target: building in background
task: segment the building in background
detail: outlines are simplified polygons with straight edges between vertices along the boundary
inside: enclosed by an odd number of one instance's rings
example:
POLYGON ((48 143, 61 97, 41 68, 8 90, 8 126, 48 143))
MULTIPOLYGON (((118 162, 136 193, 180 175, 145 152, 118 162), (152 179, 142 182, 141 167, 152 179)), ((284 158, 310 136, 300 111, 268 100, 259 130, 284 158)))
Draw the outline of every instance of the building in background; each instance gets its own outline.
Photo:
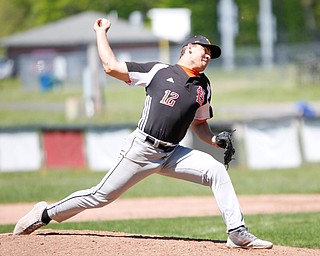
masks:
POLYGON ((44 71, 52 71, 52 73, 59 73, 65 80, 65 86, 79 86, 80 80, 84 69, 88 64, 89 56, 91 47, 96 45, 96 38, 93 29, 93 25, 95 20, 100 17, 108 17, 112 22, 112 28, 109 33, 109 37, 110 43, 116 52, 121 52, 120 58, 130 59, 134 59, 138 61, 144 61, 146 56, 154 60, 159 58, 158 46, 159 40, 153 33, 144 27, 132 25, 127 21, 118 18, 116 13, 107 14, 97 12, 89 11, 66 18, 20 33, 15 34, 1 40, 1 43, 7 51, 8 58, 14 60, 16 64, 16 72, 22 79, 24 86, 29 88, 35 86, 35 81, 39 72, 38 61, 44 61, 44 71), (60 61, 64 58, 64 68, 67 70, 53 70, 58 57, 60 61), (149 54, 141 54, 147 52, 149 54))
POLYGON ((120 60, 150 61, 159 59, 159 49, 158 51, 159 39, 150 31, 142 26, 138 26, 127 21, 119 19, 116 12, 111 13, 107 15, 103 13, 89 11, 66 18, 20 33, 18 33, 1 40, 1 43, 7 51, 8 58, 14 61, 15 65, 15 74, 21 78, 23 88, 28 89, 39 89, 42 91, 47 91, 54 87, 72 88, 83 87, 89 116, 102 109, 103 101, 103 87, 106 82, 106 77, 103 73, 101 64, 96 47, 96 37, 93 29, 93 25, 96 19, 102 17, 106 17, 112 21, 112 28, 108 34, 109 40, 112 47, 120 60))

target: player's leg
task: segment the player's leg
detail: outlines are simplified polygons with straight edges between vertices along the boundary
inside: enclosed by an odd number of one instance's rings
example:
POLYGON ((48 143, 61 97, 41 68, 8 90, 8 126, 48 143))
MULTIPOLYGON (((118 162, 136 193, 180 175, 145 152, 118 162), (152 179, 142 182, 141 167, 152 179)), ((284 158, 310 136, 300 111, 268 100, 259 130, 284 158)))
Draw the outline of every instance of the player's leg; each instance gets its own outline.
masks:
POLYGON ((223 164, 218 161, 208 154, 200 151, 180 146, 179 146, 170 157, 163 168, 159 173, 160 174, 197 183, 208 186, 212 189, 218 206, 221 212, 228 229, 232 229, 245 224, 238 200, 228 173, 223 164))
POLYGON ((49 206, 44 202, 38 203, 32 210, 32 211, 19 220, 14 230, 13 234, 28 234, 42 226, 52 219, 56 221, 61 222, 77 214, 86 209, 102 207, 112 202, 128 189, 139 181, 153 173, 157 172, 159 167, 164 160, 162 154, 150 147, 150 145, 138 138, 133 133, 127 138, 122 150, 117 164, 105 176, 98 185, 90 189, 82 190, 74 193, 62 200, 49 206), (152 162, 147 158, 152 155, 152 162))
POLYGON ((210 186, 214 194, 219 208, 222 214, 225 223, 227 227, 228 236, 227 246, 233 248, 260 248, 258 249, 271 248, 273 246, 271 242, 259 239, 247 231, 241 209, 229 175, 225 168, 225 166, 208 154, 200 151, 179 146, 167 161, 163 168, 159 173, 160 174, 197 183, 200 184, 210 186))
POLYGON ((94 187, 90 189, 78 191, 72 194, 66 198, 47 207, 47 211, 50 218, 58 222, 62 222, 87 209, 98 208, 104 207, 112 202, 131 187, 149 175, 157 171, 156 169, 150 169, 143 171, 137 167, 138 163, 132 163, 132 161, 125 158, 123 158, 114 169, 110 170, 100 183, 94 187))

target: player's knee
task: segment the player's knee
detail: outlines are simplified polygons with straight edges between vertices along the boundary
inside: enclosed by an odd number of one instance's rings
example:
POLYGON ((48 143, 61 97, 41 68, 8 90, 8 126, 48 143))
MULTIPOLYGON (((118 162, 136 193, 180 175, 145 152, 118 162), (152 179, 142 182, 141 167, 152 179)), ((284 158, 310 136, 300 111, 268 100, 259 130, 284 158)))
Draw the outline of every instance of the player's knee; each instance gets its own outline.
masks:
POLYGON ((116 200, 123 192, 123 190, 119 189, 114 189, 112 186, 105 184, 102 187, 99 183, 97 186, 92 188, 92 195, 97 203, 100 204, 96 207, 101 207, 106 205, 116 200))
POLYGON ((221 163, 213 159, 213 161, 211 161, 210 165, 204 177, 209 186, 211 187, 213 183, 216 183, 221 181, 222 179, 225 180, 225 177, 228 176, 225 166, 221 163))
POLYGON ((88 198, 88 200, 92 208, 99 208, 104 206, 110 203, 115 200, 115 198, 101 190, 94 187, 93 187, 90 195, 88 198))

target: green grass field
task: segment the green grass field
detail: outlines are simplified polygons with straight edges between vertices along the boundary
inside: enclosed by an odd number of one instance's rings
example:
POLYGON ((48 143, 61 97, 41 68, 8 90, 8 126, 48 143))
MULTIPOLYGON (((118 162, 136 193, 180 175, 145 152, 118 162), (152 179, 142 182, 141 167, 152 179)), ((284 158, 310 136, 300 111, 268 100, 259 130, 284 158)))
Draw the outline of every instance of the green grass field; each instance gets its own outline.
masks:
MULTIPOLYGON (((31 202, 44 200, 51 201, 58 200, 79 189, 88 188, 98 183, 104 174, 100 172, 78 171, 62 171, 52 170, 39 172, 23 173, 0 173, 0 203, 31 202)), ((47 228, 60 229, 103 230, 124 232, 149 235, 158 235, 183 238, 197 239, 226 240, 225 227, 221 217, 217 216, 210 217, 159 219, 145 219, 114 221, 105 221, 57 224, 52 222, 47 228)), ((269 194, 311 194, 320 193, 320 174, 318 165, 310 165, 302 168, 283 170, 250 171, 242 169, 232 169, 230 173, 237 193, 242 195, 269 194)), ((320 217, 320 213, 303 213, 297 214, 246 215, 246 222, 252 232, 279 245, 313 248, 320 248, 317 234, 320 217)), ((135 186, 125 193, 122 198, 173 196, 206 196, 211 195, 210 189, 194 184, 157 175, 152 175, 135 186)), ((12 232, 14 225, 0 225, 0 233, 12 232)))
MULTIPOLYGON (((104 175, 104 172, 91 172, 87 170, 79 171, 64 171, 58 170, 44 171, 32 172, 0 173, 0 203, 30 202, 41 201, 41 200, 52 201, 58 200, 75 191, 81 189, 89 188, 97 184, 104 175)), ((294 169, 255 171, 250 171, 245 169, 233 168, 229 172, 234 184, 234 186, 238 194, 247 195, 276 194, 313 194, 320 193, 320 175, 319 166, 315 164, 294 169)), ((173 196, 190 196, 188 195, 206 196, 211 195, 211 191, 206 187, 201 186, 187 182, 173 179, 156 174, 147 178, 132 188, 123 195, 124 198, 173 196), (169 187, 171 189, 163 189, 169 187)))

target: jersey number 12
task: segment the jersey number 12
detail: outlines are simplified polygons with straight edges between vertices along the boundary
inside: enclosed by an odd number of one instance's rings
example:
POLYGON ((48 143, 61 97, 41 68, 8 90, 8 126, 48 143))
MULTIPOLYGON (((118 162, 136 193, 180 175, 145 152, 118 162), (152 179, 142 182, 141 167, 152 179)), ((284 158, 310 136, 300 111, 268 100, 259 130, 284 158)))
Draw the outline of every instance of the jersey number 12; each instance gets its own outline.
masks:
POLYGON ((172 107, 175 105, 176 101, 176 99, 180 98, 179 97, 179 94, 170 90, 166 90, 164 95, 160 102, 162 104, 172 107))

